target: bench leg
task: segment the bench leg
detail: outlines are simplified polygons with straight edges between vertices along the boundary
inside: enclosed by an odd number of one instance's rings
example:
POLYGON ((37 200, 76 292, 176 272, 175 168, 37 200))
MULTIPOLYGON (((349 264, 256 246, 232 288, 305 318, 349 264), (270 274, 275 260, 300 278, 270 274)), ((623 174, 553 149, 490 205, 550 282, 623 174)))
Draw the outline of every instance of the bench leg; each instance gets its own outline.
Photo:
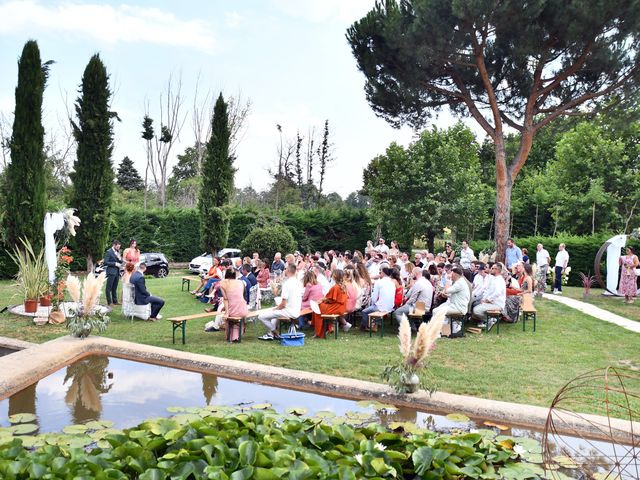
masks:
POLYGON ((239 332, 238 343, 241 343, 243 331, 245 327, 245 322, 243 317, 240 322, 240 328, 239 332))
POLYGON ((175 334, 176 328, 177 328, 175 323, 172 323, 172 330, 173 340, 173 344, 175 344, 175 334))
POLYGON ((534 313, 533 314, 533 331, 536 332, 536 315, 538 314, 534 313))
POLYGON ((526 331, 526 322, 528 314, 525 312, 524 311, 522 317, 523 323, 523 329, 522 327, 523 332, 526 331))
POLYGON ((183 345, 186 344, 186 321, 182 321, 184 322, 181 322, 182 336, 182 343, 183 345))
POLYGON ((384 334, 384 321, 386 316, 382 316, 380 320, 381 320, 380 327, 380 338, 383 338, 384 334))
POLYGON ((500 322, 500 318, 498 318, 496 323, 497 331, 496 329, 496 334, 499 335, 500 322))
POLYGON ((338 339, 338 333, 339 319, 334 319, 336 320, 333 320, 334 329, 334 333, 335 339, 338 339))

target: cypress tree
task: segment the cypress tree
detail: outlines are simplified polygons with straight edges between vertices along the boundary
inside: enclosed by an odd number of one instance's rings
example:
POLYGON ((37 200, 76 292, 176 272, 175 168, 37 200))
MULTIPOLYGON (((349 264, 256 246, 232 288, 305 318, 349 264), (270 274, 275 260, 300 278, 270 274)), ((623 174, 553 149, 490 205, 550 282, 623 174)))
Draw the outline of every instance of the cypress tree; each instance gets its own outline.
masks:
POLYGON ((205 156, 203 160, 202 180, 198 205, 200 216, 200 236, 203 248, 216 254, 218 249, 224 247, 228 239, 229 225, 229 216, 222 207, 228 203, 233 192, 234 174, 233 159, 229 152, 230 140, 230 131, 227 104, 220 93, 214 108, 211 137, 207 143, 205 156))
POLYGON ((117 183, 122 189, 130 191, 141 191, 144 187, 144 183, 140 175, 134 165, 132 160, 127 156, 125 156, 118 167, 117 176, 117 183))
POLYGON ((106 68, 96 53, 90 60, 84 72, 75 108, 78 123, 72 122, 74 136, 77 142, 77 156, 71 176, 73 183, 72 206, 78 209, 78 214, 82 221, 82 228, 78 229, 76 240, 78 249, 87 258, 87 269, 92 272, 94 260, 106 247, 109 231, 109 225, 114 178, 111 159, 113 147, 112 118, 117 115, 109 110, 109 99, 111 95, 108 82, 109 78, 106 68))
POLYGON ((7 247, 18 246, 20 236, 28 239, 37 251, 43 246, 43 222, 46 205, 44 138, 44 129, 42 123, 42 103, 49 62, 42 65, 37 41, 30 40, 25 45, 18 63, 18 82, 15 92, 15 114, 10 147, 11 161, 7 167, 6 176, 6 208, 5 223, 7 247))

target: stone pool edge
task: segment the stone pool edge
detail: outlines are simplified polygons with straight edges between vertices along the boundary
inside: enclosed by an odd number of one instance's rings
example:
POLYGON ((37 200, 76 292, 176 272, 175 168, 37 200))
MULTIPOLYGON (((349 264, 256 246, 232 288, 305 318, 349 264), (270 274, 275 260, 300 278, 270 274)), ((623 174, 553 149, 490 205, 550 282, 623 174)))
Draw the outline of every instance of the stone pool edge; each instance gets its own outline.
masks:
MULTIPOLYGON (((235 360, 94 336, 82 340, 67 335, 41 344, 33 344, 0 336, 0 346, 17 349, 15 353, 0 358, 0 400, 8 397, 36 381, 85 356, 98 354, 195 371, 215 374, 226 377, 316 393, 340 396, 352 399, 378 399, 388 403, 439 413, 463 413, 470 416, 487 418, 512 425, 543 429, 549 412, 547 408, 442 392, 437 392, 430 396, 427 392, 422 391, 409 395, 396 394, 392 389, 384 384, 235 360)), ((605 417, 582 414, 582 418, 569 415, 555 419, 557 432, 574 435, 581 434, 603 439, 603 431, 609 430, 609 420, 605 417)), ((640 425, 613 418, 611 428, 616 441, 629 442, 640 425)))

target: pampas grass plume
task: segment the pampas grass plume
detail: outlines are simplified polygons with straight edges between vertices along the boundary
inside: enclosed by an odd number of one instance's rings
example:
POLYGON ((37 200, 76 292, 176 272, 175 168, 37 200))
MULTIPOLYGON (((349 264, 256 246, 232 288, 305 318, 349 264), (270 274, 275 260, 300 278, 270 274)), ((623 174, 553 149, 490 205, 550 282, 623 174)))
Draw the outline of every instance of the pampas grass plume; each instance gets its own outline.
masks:
POLYGON ((400 341, 400 345, 399 346, 401 353, 406 360, 411 351, 411 328, 408 320, 406 315, 403 315, 400 322, 399 331, 398 337, 400 341))
POLYGON ((429 323, 422 323, 418 331, 417 337, 414 346, 414 356, 416 364, 422 362, 433 348, 437 339, 440 335, 444 318, 446 313, 446 309, 438 309, 429 323))
POLYGON ((81 286, 78 277, 72 275, 68 275, 66 282, 66 287, 71 297, 74 302, 80 302, 81 298, 81 286))

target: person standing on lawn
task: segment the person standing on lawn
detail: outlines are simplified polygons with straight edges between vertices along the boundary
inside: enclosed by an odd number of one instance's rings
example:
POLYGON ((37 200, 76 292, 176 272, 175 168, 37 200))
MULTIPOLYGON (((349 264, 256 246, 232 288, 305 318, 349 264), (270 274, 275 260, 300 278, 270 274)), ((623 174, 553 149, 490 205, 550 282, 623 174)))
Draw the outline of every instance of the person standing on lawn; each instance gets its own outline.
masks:
POLYGON ((634 248, 627 246, 625 251, 625 255, 620 257, 619 261, 621 268, 621 272, 619 288, 619 293, 625 297, 625 303, 633 303, 637 293, 636 267, 638 269, 639 262, 638 258, 635 254, 634 248))
POLYGON ((120 252, 121 242, 114 238, 111 248, 105 251, 103 263, 106 268, 106 275, 107 279, 106 284, 106 297, 107 305, 119 305, 117 298, 117 290, 122 262, 120 252))
POLYGON ((555 263, 555 273, 554 288, 553 293, 560 295, 562 294, 562 277, 568 265, 569 259, 569 255, 567 251, 564 243, 559 244, 559 250, 556 256, 555 263))

